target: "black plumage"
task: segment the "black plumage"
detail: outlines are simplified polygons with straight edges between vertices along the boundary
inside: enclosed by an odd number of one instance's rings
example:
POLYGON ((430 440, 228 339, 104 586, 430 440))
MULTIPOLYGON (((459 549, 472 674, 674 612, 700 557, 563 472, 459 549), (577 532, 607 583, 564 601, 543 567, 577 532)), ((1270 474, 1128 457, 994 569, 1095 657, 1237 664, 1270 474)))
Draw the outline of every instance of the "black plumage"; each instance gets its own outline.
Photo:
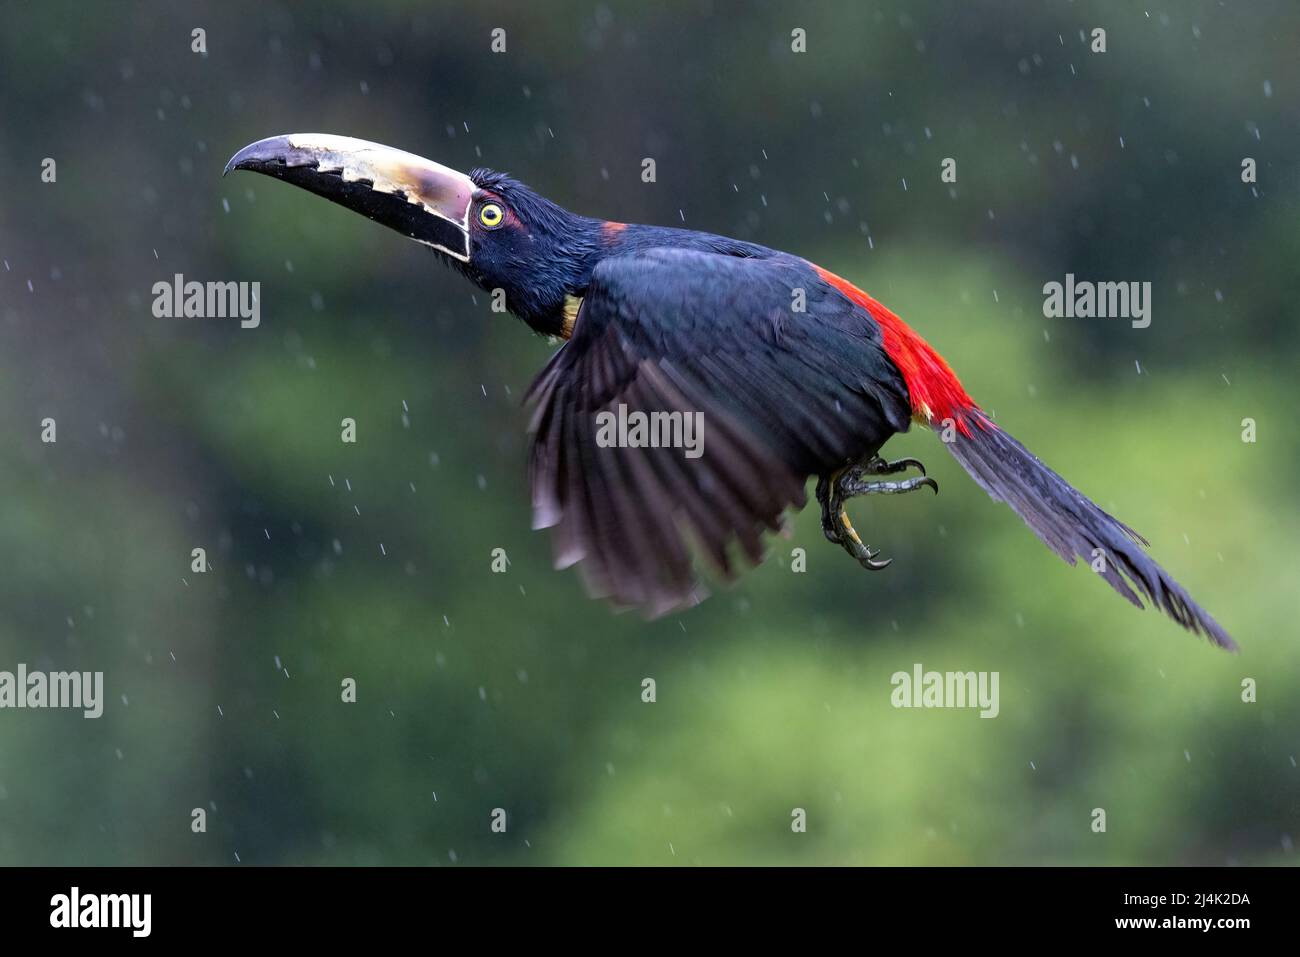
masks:
POLYGON ((694 582, 682 534, 691 533, 724 576, 734 569, 726 547, 734 538, 751 564, 762 559, 761 531, 779 528, 783 511, 805 505, 804 483, 809 476, 826 474, 874 453, 891 434, 908 429, 909 417, 905 384, 882 350, 878 329, 857 319, 853 305, 824 283, 805 262, 779 254, 745 257, 670 247, 637 248, 604 258, 593 271, 572 336, 534 383, 528 398, 536 404, 530 465, 536 527, 556 527, 557 562, 586 561, 588 587, 621 602, 661 612, 694 600, 694 582), (648 412, 701 413, 706 454, 692 460, 675 449, 595 448, 595 415, 621 404, 648 412), (802 321, 789 307, 795 290, 804 290, 813 321, 802 321), (636 521, 649 514, 656 527, 642 539, 636 521), (605 529, 608 517, 619 517, 617 535, 605 529), (637 548, 636 540, 659 546, 647 552, 637 548))

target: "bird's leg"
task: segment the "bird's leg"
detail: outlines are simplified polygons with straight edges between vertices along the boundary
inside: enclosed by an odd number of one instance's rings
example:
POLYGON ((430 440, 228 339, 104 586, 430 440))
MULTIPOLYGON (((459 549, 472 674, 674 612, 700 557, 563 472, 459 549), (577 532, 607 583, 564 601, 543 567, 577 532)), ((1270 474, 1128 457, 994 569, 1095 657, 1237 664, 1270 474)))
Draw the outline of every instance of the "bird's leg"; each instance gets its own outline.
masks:
POLYGON ((844 506, 848 498, 868 494, 903 494, 926 486, 938 492, 937 482, 925 475, 924 466, 918 460, 907 458, 891 462, 874 455, 867 460, 837 471, 819 479, 816 495, 822 510, 823 531, 828 540, 840 545, 865 568, 875 571, 887 567, 893 559, 876 560, 880 552, 873 551, 863 542, 853 526, 844 506), (913 466, 922 472, 922 476, 898 481, 871 481, 866 476, 893 474, 904 470, 913 466))
POLYGON ((837 473, 829 477, 823 476, 819 478, 816 490, 816 497, 821 509, 822 530, 826 538, 834 544, 840 544, 840 534, 836 526, 836 521, 830 507, 831 482, 837 473))

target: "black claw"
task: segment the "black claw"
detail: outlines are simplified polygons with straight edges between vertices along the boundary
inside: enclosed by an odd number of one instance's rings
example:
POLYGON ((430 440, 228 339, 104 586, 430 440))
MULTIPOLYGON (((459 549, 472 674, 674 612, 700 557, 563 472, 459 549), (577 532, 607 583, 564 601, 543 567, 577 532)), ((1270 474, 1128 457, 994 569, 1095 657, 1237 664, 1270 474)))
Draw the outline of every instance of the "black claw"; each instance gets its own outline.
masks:
POLYGON ((921 472, 922 476, 927 474, 925 467, 919 460, 910 457, 906 457, 892 461, 888 461, 878 456, 874 456, 864 464, 859 465, 856 470, 864 474, 881 475, 894 474, 910 468, 915 468, 921 472))
POLYGON ((849 525, 843 507, 846 499, 865 494, 895 494, 906 493, 927 485, 938 495, 938 483, 926 474, 925 466, 918 460, 909 457, 890 462, 873 455, 870 459, 820 478, 817 489, 817 498, 822 508, 823 533, 828 540, 841 546, 864 568, 871 571, 879 571, 892 564, 893 558, 878 559, 879 553, 860 541, 849 525), (894 474, 914 467, 921 472, 921 476, 899 481, 864 481, 865 476, 894 474))

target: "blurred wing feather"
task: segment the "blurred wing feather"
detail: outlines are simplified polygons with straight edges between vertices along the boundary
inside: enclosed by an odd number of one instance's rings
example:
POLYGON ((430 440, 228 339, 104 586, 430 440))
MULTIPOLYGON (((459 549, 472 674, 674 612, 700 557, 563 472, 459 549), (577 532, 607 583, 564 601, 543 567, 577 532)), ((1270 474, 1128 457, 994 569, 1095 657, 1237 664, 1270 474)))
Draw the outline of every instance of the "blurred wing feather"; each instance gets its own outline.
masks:
POLYGON ((707 252, 662 248, 606 259, 595 271, 569 341, 556 353, 530 389, 532 444, 528 468, 536 528, 553 528, 556 566, 577 565, 589 593, 657 615, 697 602, 703 595, 694 574, 688 540, 694 542, 724 579, 734 575, 733 543, 746 563, 757 564, 763 555, 762 533, 780 528, 785 510, 804 506, 807 476, 825 474, 874 451, 890 434, 908 428, 909 410, 905 386, 881 348, 878 329, 854 306, 824 283, 809 264, 789 257, 743 258, 707 252), (597 443, 599 413, 617 414, 621 405, 630 413, 700 415, 702 454, 689 458, 684 448, 603 446, 597 443), (808 310, 791 311, 795 289, 803 289, 808 310))

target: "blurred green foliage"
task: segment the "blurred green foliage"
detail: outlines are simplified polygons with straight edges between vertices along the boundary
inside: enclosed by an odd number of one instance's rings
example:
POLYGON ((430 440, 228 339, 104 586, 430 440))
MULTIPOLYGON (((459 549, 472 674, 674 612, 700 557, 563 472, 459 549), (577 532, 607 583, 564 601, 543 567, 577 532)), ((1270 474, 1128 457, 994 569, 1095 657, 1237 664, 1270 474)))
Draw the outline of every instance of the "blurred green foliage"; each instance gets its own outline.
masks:
POLYGON ((1299 443, 1294 423, 1298 279, 1296 9, 1294 5, 842 2, 813 5, 389 3, 0 6, 0 169, 0 540, 10 561, 0 581, 0 666, 106 671, 107 711, 97 722, 66 712, 0 711, 0 863, 1022 864, 1291 863, 1300 805, 1296 633, 1299 443), (988 501, 928 435, 908 434, 888 449, 924 459, 944 494, 854 504, 857 524, 896 564, 870 577, 822 539, 815 513, 804 512, 764 565, 688 614, 648 623, 586 600, 573 572, 553 572, 546 536, 529 531, 522 391, 553 348, 503 316, 422 248, 280 183, 219 172, 245 142, 290 130, 338 132, 390 143, 459 167, 505 167, 561 203, 588 214, 722 231, 806 255, 871 290, 944 351, 974 395, 1037 454, 1153 542, 1153 552, 1238 638, 1240 657, 1217 652, 1053 558, 1007 510, 988 501), (1065 274, 1154 283, 1153 325, 1043 318, 1041 286, 1065 274), (174 275, 262 282, 262 326, 151 317, 151 285, 174 275), (893 709, 889 677, 918 661, 928 669, 1000 671, 1001 715, 893 709), (1105 26, 1109 51, 1090 54, 1083 33, 1105 26), (939 161, 958 159, 956 188, 938 182, 939 161), (193 547, 206 547, 213 570, 190 574, 193 547), (656 157, 660 182, 640 183, 641 157, 656 157), (489 53, 489 30, 507 28, 508 53, 489 53), (344 415, 359 422, 356 446, 338 441, 344 415), (808 573, 789 572, 792 548, 808 548, 808 573), (808 30, 808 53, 789 52, 792 27, 808 30), (58 420, 58 444, 38 440, 43 417, 58 420), (1244 156, 1258 160, 1259 184, 1240 182, 1244 156), (208 833, 190 833, 194 807, 209 809, 208 833), (489 832, 494 807, 509 811, 507 834, 489 832), (495 547, 512 559, 508 574, 489 573, 495 547), (58 160, 57 184, 39 182, 45 156, 58 160), (339 702, 344 677, 357 679, 357 704, 339 702), (190 52, 193 28, 206 29, 208 55, 190 52), (808 810, 808 833, 791 833, 794 807, 808 810), (1258 680, 1258 704, 1240 700, 1245 677, 1258 680), (644 677, 656 678, 657 703, 640 701, 644 677), (1240 440, 1245 417, 1258 421, 1258 442, 1240 440), (1089 828, 1096 807, 1107 810, 1107 834, 1089 828))

